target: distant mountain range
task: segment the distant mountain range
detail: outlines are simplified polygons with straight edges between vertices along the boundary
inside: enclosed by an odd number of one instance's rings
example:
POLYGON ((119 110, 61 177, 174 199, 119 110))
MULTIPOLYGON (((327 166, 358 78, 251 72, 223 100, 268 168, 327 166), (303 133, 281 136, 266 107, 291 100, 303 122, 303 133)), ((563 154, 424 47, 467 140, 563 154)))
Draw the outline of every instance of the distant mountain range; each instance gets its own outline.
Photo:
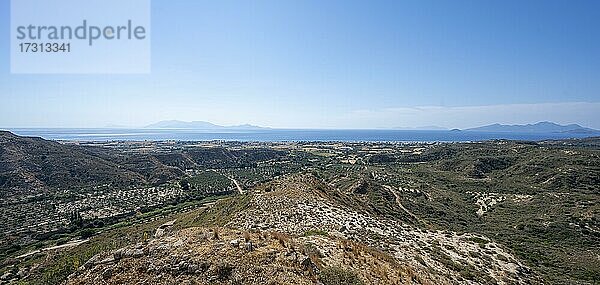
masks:
POLYGON ((206 130, 263 130, 270 129, 262 127, 248 124, 230 126, 223 126, 204 121, 193 121, 189 122, 174 120, 169 120, 167 121, 161 121, 144 127, 144 128, 157 129, 183 129, 206 130))
MULTIPOLYGON (((514 133, 555 133, 578 134, 585 134, 600 135, 600 130, 591 129, 577 124, 562 125, 551 122, 544 121, 533 124, 515 125, 494 124, 478 127, 465 129, 461 130, 457 129, 452 129, 452 131, 483 132, 514 133)), ((228 126, 217 125, 206 121, 193 121, 189 122, 176 120, 166 120, 145 126, 146 129, 183 129, 196 130, 217 131, 221 130, 238 131, 265 130, 274 130, 270 128, 247 124, 228 126)), ((437 126, 424 126, 422 127, 402 127, 392 128, 395 130, 449 130, 449 129, 437 126)))
POLYGON ((465 129, 465 131, 484 132, 500 132, 523 133, 567 133, 590 134, 600 134, 599 130, 583 127, 577 124, 561 125, 551 122, 539 122, 534 124, 518 125, 510 125, 494 124, 475 128, 465 129))

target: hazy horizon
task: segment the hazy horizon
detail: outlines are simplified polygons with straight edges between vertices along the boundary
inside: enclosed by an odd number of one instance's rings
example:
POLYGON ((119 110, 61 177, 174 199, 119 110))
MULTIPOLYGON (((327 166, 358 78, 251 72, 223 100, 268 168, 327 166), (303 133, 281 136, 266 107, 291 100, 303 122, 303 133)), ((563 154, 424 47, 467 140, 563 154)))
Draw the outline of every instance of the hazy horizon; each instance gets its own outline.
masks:
MULTIPOLYGON (((153 127, 153 124, 167 122, 190 123, 208 123, 220 127, 232 128, 232 130, 238 130, 237 127, 255 127, 259 129, 270 130, 388 130, 425 131, 437 131, 466 130, 480 127, 496 125, 510 126, 514 125, 518 126, 533 125, 540 123, 551 123, 565 126, 574 124, 584 128, 588 128, 598 130, 598 129, 577 123, 558 123, 551 121, 539 121, 527 123, 506 124, 502 123, 493 123, 460 128, 439 126, 440 125, 427 125, 414 127, 396 126, 398 127, 366 128, 309 128, 297 128, 275 127, 261 125, 245 124, 224 125, 214 124, 212 122, 199 120, 190 121, 174 120, 165 120, 143 125, 126 125, 112 124, 96 127, 85 126, 87 127, 34 127, 30 126, 26 127, 0 127, 0 131, 3 130, 34 129, 154 129, 168 129, 171 127, 153 127)), ((172 129, 192 130, 197 129, 199 130, 204 128, 184 127, 180 128, 174 127, 172 129)))
MULTIPOLYGON (((467 1, 384 1, 376 2, 344 1, 307 1, 297 2, 263 1, 234 2, 184 1, 156 1, 152 1, 152 73, 144 75, 10 75, 9 40, 0 41, 0 94, 0 128, 98 128, 114 125, 138 127, 165 120, 206 121, 220 125, 249 124, 274 128, 341 129, 384 129, 435 126, 463 129, 491 124, 524 124, 548 121, 600 129, 600 39, 596 28, 600 25, 600 1, 509 1, 489 2, 467 1)), ((8 40, 10 31, 9 0, 0 0, 0 35, 8 40)))

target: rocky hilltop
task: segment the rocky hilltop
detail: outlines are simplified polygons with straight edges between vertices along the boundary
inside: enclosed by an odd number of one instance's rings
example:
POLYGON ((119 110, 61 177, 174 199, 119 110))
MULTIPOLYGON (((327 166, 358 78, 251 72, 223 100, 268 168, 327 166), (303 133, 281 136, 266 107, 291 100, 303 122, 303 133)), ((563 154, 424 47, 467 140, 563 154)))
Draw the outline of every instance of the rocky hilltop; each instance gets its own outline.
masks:
POLYGON ((370 216, 338 204, 329 198, 324 186, 312 176, 299 174, 284 177, 257 187, 250 193, 216 203, 181 220, 159 227, 153 237, 147 241, 109 252, 100 253, 91 259, 69 278, 68 284, 176 284, 311 284, 317 283, 340 284, 528 284, 537 279, 528 268, 501 246, 478 234, 425 230, 394 220, 370 216), (211 227, 186 227, 191 224, 215 224, 211 227))

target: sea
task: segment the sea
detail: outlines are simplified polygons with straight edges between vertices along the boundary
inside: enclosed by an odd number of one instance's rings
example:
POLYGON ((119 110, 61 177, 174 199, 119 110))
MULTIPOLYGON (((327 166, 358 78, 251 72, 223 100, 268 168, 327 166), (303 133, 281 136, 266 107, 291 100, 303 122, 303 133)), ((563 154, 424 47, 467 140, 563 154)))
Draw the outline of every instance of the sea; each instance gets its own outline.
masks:
POLYGON ((288 141, 330 141, 353 142, 457 142, 480 141, 501 139, 535 141, 564 139, 571 138, 581 138, 593 136, 589 134, 555 133, 528 133, 482 132, 451 130, 329 130, 274 129, 235 131, 231 130, 223 131, 213 131, 182 129, 134 129, 110 128, 92 129, 62 128, 17 128, 8 130, 18 135, 40 137, 51 140, 68 141, 198 141, 212 141, 216 140, 229 141, 283 142, 288 141))

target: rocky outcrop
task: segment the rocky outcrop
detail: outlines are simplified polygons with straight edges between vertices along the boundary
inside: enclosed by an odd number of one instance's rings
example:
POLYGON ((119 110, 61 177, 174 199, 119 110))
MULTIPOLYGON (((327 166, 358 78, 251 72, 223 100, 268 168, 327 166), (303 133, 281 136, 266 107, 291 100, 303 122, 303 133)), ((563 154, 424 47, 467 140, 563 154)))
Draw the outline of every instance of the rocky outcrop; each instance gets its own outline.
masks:
POLYGON ((387 255, 354 242, 332 236, 320 236, 294 237, 280 232, 264 231, 243 232, 239 230, 224 228, 189 228, 143 243, 95 256, 70 277, 67 283, 71 285, 80 284, 313 284, 319 280, 321 270, 336 268, 363 280, 377 280, 376 284, 407 284, 415 280, 421 283, 427 281, 416 274, 412 268, 400 265, 387 255))
POLYGON ((255 194, 252 208, 239 213, 227 226, 245 229, 275 230, 297 235, 301 235, 315 229, 325 231, 332 235, 361 242, 367 245, 381 250, 395 257, 400 264, 408 265, 413 268, 434 272, 440 278, 435 283, 444 282, 463 284, 485 284, 491 282, 499 284, 527 284, 531 277, 531 270, 524 265, 515 257, 501 246, 486 237, 476 234, 426 230, 391 219, 370 215, 337 205, 321 195, 311 185, 319 185, 311 175, 294 175, 268 185, 271 191, 255 194))
MULTIPOLYGON (((252 202, 236 210, 224 228, 199 227, 175 230, 175 220, 164 224, 157 229, 152 240, 95 256, 69 278, 68 284, 308 284, 318 284, 324 276, 333 272, 369 284, 530 284, 532 280, 537 280, 530 270, 508 251, 485 236, 467 233, 427 230, 392 219, 367 214, 337 204, 313 186, 319 184, 312 175, 290 175, 257 188, 247 196, 237 196, 252 202)), ((228 203, 215 203, 210 211, 232 211, 228 203)))

